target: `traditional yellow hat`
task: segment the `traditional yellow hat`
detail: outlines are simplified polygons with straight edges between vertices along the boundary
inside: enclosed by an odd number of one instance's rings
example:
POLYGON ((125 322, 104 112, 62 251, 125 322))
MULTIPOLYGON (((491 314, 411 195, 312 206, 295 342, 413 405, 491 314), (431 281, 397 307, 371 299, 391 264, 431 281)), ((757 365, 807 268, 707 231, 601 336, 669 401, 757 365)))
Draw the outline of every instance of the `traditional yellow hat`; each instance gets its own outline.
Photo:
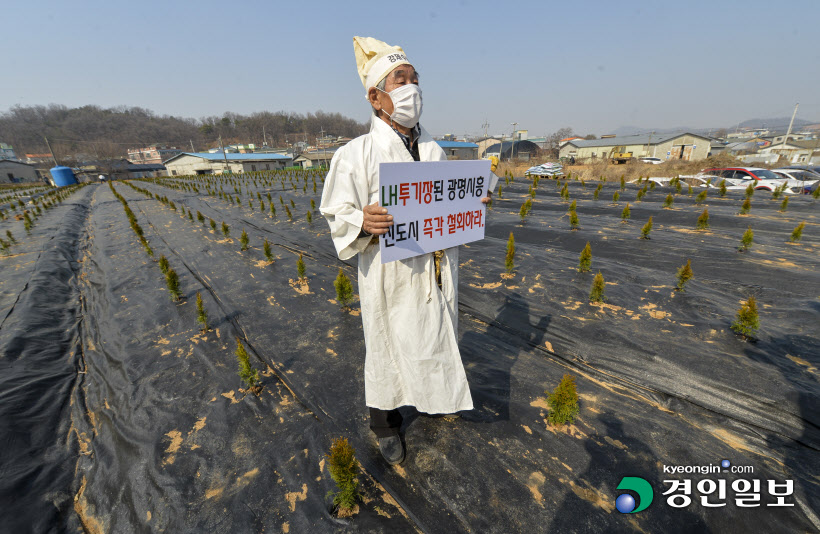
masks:
POLYGON ((365 89, 375 86, 391 72, 397 66, 403 64, 410 64, 402 48, 398 46, 391 46, 379 40, 368 37, 353 37, 354 51, 358 72, 365 89))

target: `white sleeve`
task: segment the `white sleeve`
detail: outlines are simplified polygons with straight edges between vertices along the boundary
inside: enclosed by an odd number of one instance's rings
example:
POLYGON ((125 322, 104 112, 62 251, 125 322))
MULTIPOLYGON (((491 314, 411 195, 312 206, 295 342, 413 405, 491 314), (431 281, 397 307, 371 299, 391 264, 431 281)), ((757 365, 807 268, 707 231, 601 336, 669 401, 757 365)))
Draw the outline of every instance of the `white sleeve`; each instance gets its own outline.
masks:
POLYGON ((497 184, 499 180, 499 178, 495 173, 491 171, 491 175, 489 181, 488 192, 494 192, 497 184))
POLYGON ((363 213, 362 209, 366 204, 368 197, 367 193, 368 187, 364 168, 355 170, 346 157, 346 151, 340 150, 332 158, 330 166, 323 188, 320 211, 329 223, 332 238, 339 258, 343 260, 347 260, 365 249, 372 236, 358 237, 363 225, 363 213))

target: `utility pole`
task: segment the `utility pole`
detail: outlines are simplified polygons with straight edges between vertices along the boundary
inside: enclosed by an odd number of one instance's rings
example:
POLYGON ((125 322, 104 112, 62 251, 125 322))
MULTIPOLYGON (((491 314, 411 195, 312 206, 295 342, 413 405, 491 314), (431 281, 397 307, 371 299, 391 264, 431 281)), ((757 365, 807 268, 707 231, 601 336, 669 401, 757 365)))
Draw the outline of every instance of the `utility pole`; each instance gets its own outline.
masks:
POLYGON ((44 136, 44 138, 54 161, 55 165, 55 166, 59 166, 53 151, 47 138, 47 137, 44 136))
POLYGON ((189 139, 190 144, 192 152, 195 152, 194 146, 192 140, 189 139))
POLYGON ((263 124, 263 142, 265 147, 267 147, 267 143, 265 126, 263 124))
POLYGON ((488 136, 488 130, 489 124, 486 118, 485 119, 485 120, 483 124, 482 123, 482 128, 486 129, 485 130, 485 140, 488 136))
MULTIPOLYGON (((793 124, 797 111, 799 104, 800 103, 796 103, 789 125, 786 136, 785 137, 782 145, 782 149, 785 150, 785 146, 791 132, 793 124)), ((811 151, 810 154, 811 156, 811 151)))
POLYGON ((221 135, 220 134, 219 139, 220 147, 222 151, 225 165, 225 170, 229 170, 229 167, 226 154, 222 141, 221 135))
POLYGON ((514 153, 515 133, 517 124, 519 123, 515 122, 511 123, 513 127, 512 135, 511 151, 510 162, 513 163, 514 153))

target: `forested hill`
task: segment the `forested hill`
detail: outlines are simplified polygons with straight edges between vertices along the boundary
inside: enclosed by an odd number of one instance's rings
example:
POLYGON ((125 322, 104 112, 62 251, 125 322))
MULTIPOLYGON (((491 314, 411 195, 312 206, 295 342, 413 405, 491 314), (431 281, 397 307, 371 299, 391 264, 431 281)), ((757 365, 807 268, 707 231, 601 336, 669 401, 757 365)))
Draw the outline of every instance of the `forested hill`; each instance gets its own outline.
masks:
POLYGON ((189 150, 192 142, 197 150, 218 146, 217 140, 221 134, 224 143, 248 143, 263 144, 263 127, 269 146, 284 146, 285 142, 304 141, 313 145, 321 134, 349 137, 354 137, 366 132, 366 125, 336 113, 319 112, 303 114, 284 112, 260 112, 244 115, 227 112, 222 115, 195 119, 156 114, 144 108, 128 107, 103 108, 91 105, 75 108, 53 104, 46 106, 15 106, 0 115, 0 141, 11 144, 21 159, 27 153, 43 153, 48 151, 43 136, 47 136, 59 159, 80 153, 99 158, 125 157, 127 149, 158 143, 189 150))

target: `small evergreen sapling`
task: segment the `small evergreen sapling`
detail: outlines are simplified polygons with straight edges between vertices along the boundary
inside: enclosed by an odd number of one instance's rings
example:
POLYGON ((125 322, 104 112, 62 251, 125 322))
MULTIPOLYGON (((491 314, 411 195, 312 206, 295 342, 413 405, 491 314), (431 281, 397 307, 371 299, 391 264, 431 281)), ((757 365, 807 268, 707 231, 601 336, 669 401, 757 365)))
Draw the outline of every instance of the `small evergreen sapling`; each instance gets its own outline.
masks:
POLYGON ((570 211, 576 211, 577 206, 577 202, 574 198, 570 205, 569 210, 570 211))
POLYGON ((720 197, 725 197, 727 192, 727 185, 725 180, 722 180, 719 185, 719 191, 720 197))
POLYGON ((670 194, 668 194, 663 204, 663 208, 671 208, 674 202, 674 197, 670 194))
POLYGON ((15 244, 18 242, 16 240, 13 236, 10 230, 6 230, 6 235, 10 243, 15 244))
POLYGON ((613 195, 613 203, 617 203, 619 199, 620 195, 620 193, 619 191, 615 191, 613 195))
POLYGON ((158 261, 158 264, 160 269, 163 274, 167 273, 167 271, 169 267, 169 263, 167 259, 164 255, 161 255, 158 261))
POLYGON ((739 214, 748 214, 750 210, 751 206, 751 199, 747 197, 743 202, 741 206, 741 208, 739 214))
POLYGON ((704 189, 695 197, 695 203, 699 205, 703 203, 706 199, 707 195, 707 191, 708 190, 704 189))
POLYGON ((221 224, 221 230, 223 234, 225 237, 229 237, 230 230, 228 225, 223 221, 221 224))
POLYGON ((652 216, 650 216, 647 222, 642 228, 642 231, 641 229, 642 234, 641 238, 644 239, 650 239, 649 235, 652 229, 653 224, 653 220, 652 216))
POLYGON ((514 266, 515 244, 514 237, 511 231, 508 240, 505 260, 505 264, 506 272, 508 273, 512 272, 514 266))
POLYGON ((754 184, 750 183, 747 187, 745 191, 745 197, 747 198, 751 198, 754 194, 755 190, 754 188, 754 184))
POLYGON ((307 211, 306 215, 306 219, 309 224, 312 224, 312 213, 311 211, 307 211))
POLYGON ((197 315, 197 322, 201 324, 202 326, 201 330, 204 332, 210 329, 208 322, 208 317, 203 302, 200 292, 197 292, 196 297, 197 315))
POLYGON ((592 285, 589 297, 590 302, 596 303, 597 302, 602 302, 604 299, 605 285, 605 281, 600 271, 595 275, 592 285))
POLYGON ((274 259, 272 253, 271 246, 267 238, 265 238, 263 244, 263 252, 267 261, 271 262, 275 260, 274 259))
POLYGON ((677 272, 677 280, 678 280, 676 288, 679 291, 684 291, 684 287, 686 283, 693 277, 693 272, 691 266, 691 259, 688 259, 686 264, 679 268, 677 272))
POLYGON ((297 268, 298 278, 301 280, 305 279, 306 268, 304 263, 302 254, 300 252, 299 258, 297 262, 297 268))
POLYGON ((788 196, 785 196, 781 204, 779 212, 786 212, 788 206, 789 198, 788 196))
POLYGON ((704 210, 697 220, 696 227, 697 230, 705 230, 709 228, 709 218, 708 209, 704 209, 704 210))
POLYGON ((587 242, 579 257, 579 263, 578 272, 586 272, 590 271, 591 267, 592 257, 591 250, 591 246, 590 242, 587 242))
POLYGON ((340 268, 336 279, 334 282, 334 287, 336 291, 337 301, 345 308, 353 298, 353 288, 349 279, 345 274, 342 268, 340 268))
POLYGON ((579 226, 579 220, 576 210, 575 212, 574 210, 569 212, 569 217, 571 228, 572 230, 576 230, 579 226))
POLYGON ((216 230, 216 222, 212 219, 209 218, 209 224, 210 226, 212 231, 215 232, 216 230))
POLYGON ((760 327, 760 323, 757 308, 756 301, 754 296, 750 296, 748 300, 744 303, 738 311, 734 322, 732 323, 731 327, 734 332, 741 335, 747 339, 752 339, 755 334, 760 327))
POLYGON ((181 293, 179 283, 179 279, 177 274, 175 270, 169 267, 165 273, 167 287, 169 291, 171 299, 174 301, 179 301, 181 297, 181 293))
POLYGON ((294 220, 293 219, 293 217, 289 207, 287 206, 285 206, 287 216, 290 221, 294 220))
POLYGON ((629 220, 631 216, 631 212, 629 203, 627 203, 621 214, 622 221, 624 221, 625 222, 629 220))
POLYGON ((820 184, 817 184, 815 188, 812 192, 811 194, 812 198, 816 201, 820 196, 820 184))
POLYGON ((333 502, 337 507, 337 516, 341 518, 352 516, 356 506, 356 501, 359 496, 359 485, 357 477, 358 464, 355 458, 355 451, 346 438, 337 438, 332 444, 329 452, 326 456, 328 460, 328 469, 337 487, 337 492, 331 492, 327 495, 333 495, 333 502))
POLYGON ((259 379, 259 375, 258 370, 252 368, 250 363, 249 356, 240 339, 237 335, 236 339, 237 345, 236 354, 239 366, 239 375, 241 379, 245 384, 248 391, 252 391, 256 390, 259 379))
POLYGON ((754 235, 751 226, 748 226, 747 229, 742 236, 741 241, 741 246, 739 247, 739 251, 743 252, 747 250, 752 246, 753 242, 754 235))
POLYGON ((527 198, 527 199, 522 205, 519 212, 519 215, 522 221, 525 219, 531 209, 532 202, 532 198, 527 198))
POLYGON ((553 425, 561 425, 567 423, 572 424, 579 413, 578 398, 574 376, 565 374, 559 384, 547 398, 547 402, 549 409, 548 422, 553 425))
POLYGON ((240 237, 241 250, 247 250, 249 242, 249 237, 244 228, 243 229, 242 233, 240 237))
POLYGON ((802 237, 802 233, 806 223, 805 222, 801 222, 793 231, 790 238, 792 242, 796 242, 800 240, 802 237))

